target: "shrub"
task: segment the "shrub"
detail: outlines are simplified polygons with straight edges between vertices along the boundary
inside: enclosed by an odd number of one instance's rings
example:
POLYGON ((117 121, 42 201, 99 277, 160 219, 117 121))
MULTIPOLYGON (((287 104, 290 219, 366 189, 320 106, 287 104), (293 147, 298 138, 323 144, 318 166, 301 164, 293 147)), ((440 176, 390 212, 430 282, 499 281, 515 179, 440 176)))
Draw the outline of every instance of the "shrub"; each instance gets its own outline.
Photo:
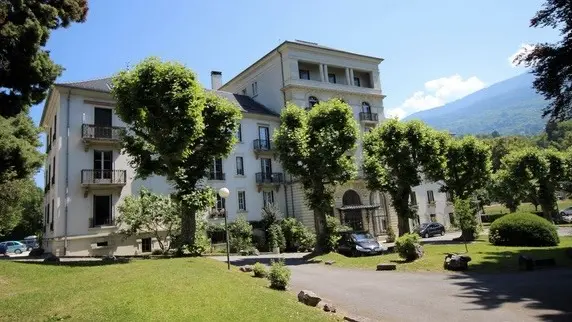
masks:
POLYGON ((280 225, 276 223, 274 223, 269 227, 268 232, 268 236, 267 240, 270 250, 272 250, 277 247, 281 250, 284 250, 286 243, 284 235, 280 225))
POLYGON ((400 257, 408 261, 414 261, 422 256, 422 249, 419 243, 419 237, 417 234, 413 234, 409 233, 410 234, 405 234, 397 239, 395 244, 395 248, 400 257))
POLYGON ((341 236, 340 233, 347 230, 351 230, 351 228, 341 224, 340 220, 334 216, 326 215, 326 227, 324 234, 321 236, 325 239, 321 241, 325 252, 329 252, 337 249, 338 243, 341 236))
POLYGON ((245 220, 244 216, 240 216, 233 222, 228 224, 229 234, 229 241, 231 252, 238 252, 242 250, 248 249, 252 244, 252 226, 245 220))
POLYGON ((196 219, 195 242, 193 246, 187 248, 191 256, 199 256, 207 251, 210 247, 210 240, 207 233, 208 229, 208 224, 202 215, 197 214, 196 219))
POLYGON ((283 260, 279 261, 272 261, 270 269, 268 276, 270 283, 270 287, 276 289, 281 290, 285 290, 288 283, 290 279, 291 273, 290 269, 286 266, 283 260))
POLYGON ((263 278, 267 276, 268 274, 268 270, 267 272, 266 266, 258 262, 254 264, 253 268, 253 272, 255 277, 263 278))
POLYGON ((165 253, 160 249, 155 249, 150 253, 153 255, 162 255, 165 253))
POLYGON ((261 228, 265 231, 269 231, 267 230, 274 224, 278 223, 280 219, 280 218, 284 218, 281 212, 277 206, 271 203, 268 203, 263 207, 262 212, 261 228))
POLYGON ((476 217, 477 215, 477 205, 473 203, 470 199, 465 199, 455 198, 454 205, 454 220, 462 232, 461 238, 455 240, 473 240, 478 238, 479 232, 479 224, 476 217))
POLYGON ((286 243, 286 250, 289 251, 307 250, 311 249, 315 246, 316 238, 314 233, 310 229, 305 226, 301 222, 294 218, 286 218, 280 222, 281 227, 285 237, 286 243))
POLYGON ((396 237, 395 233, 392 227, 390 226, 388 226, 387 231, 387 236, 386 241, 387 243, 391 243, 395 241, 396 237))
POLYGON ((559 244, 559 239, 556 228, 552 223, 545 219, 534 214, 522 212, 515 213, 506 215, 494 221, 490 227, 489 240, 493 245, 512 246, 555 246, 559 244))

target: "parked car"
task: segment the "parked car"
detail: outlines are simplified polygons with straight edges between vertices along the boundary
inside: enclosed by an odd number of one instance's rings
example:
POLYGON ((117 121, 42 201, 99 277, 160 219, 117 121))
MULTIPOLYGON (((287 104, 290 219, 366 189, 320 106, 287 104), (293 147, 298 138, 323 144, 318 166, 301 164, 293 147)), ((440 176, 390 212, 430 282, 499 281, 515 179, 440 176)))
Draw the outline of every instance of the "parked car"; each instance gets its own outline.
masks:
POLYGON ((25 240, 20 241, 21 243, 26 245, 28 251, 34 249, 39 248, 38 237, 34 235, 30 236, 28 236, 23 239, 25 240))
POLYGON ((440 223, 436 222, 433 222, 429 223, 424 223, 419 226, 415 229, 415 232, 419 234, 420 236, 424 238, 428 238, 435 235, 439 235, 443 236, 445 233, 445 227, 440 223))
POLYGON ((559 219, 558 222, 565 223, 572 223, 572 207, 568 207, 563 209, 558 213, 560 214, 560 218, 557 219, 559 219))
POLYGON ((5 255, 9 253, 21 254, 23 252, 27 250, 27 246, 17 241, 8 241, 0 243, 0 250, 2 250, 4 255, 5 255))
POLYGON ((379 241, 369 233, 365 231, 350 231, 346 232, 342 232, 340 240, 338 244, 338 252, 345 255, 349 256, 372 255, 376 255, 381 254, 387 251, 387 247, 378 242, 379 241))

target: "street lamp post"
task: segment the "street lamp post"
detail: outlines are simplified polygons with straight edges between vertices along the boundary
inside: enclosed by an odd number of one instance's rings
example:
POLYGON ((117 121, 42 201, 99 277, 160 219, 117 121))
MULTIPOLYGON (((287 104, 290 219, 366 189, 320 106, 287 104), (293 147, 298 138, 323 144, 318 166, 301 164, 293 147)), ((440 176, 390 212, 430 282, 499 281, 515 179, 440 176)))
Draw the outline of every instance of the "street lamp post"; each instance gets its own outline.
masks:
MULTIPOLYGON (((223 208, 224 218, 225 224, 226 240, 226 244, 227 264, 228 270, 230 270, 230 251, 229 240, 228 219, 227 221, 228 214, 225 208, 223 208)), ((219 189, 218 193, 220 197, 224 200, 229 196, 230 192, 228 188, 224 187, 220 189, 219 189)))

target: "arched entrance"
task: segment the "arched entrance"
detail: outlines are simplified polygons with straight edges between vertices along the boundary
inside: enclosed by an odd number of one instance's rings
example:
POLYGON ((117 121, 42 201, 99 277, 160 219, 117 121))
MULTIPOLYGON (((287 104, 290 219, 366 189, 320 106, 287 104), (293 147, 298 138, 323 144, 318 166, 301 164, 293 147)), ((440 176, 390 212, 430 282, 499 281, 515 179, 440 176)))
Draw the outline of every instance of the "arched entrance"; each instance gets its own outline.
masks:
POLYGON ((347 190, 344 194, 342 198, 342 205, 344 209, 342 215, 342 223, 346 225, 351 227, 355 230, 363 230, 362 204, 361 200, 358 193, 353 190, 347 190))

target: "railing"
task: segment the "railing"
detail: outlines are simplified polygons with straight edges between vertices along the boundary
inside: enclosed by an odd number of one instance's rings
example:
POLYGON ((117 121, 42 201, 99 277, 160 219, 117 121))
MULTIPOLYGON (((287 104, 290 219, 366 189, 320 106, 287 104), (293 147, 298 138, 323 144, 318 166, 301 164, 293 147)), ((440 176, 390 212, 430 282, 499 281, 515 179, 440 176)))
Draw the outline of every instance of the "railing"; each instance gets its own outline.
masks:
POLYGON ((81 184, 126 184, 126 170, 101 170, 85 169, 81 171, 81 184))
POLYGON ((259 184, 280 184, 284 182, 283 174, 281 173, 274 173, 258 172, 260 173, 256 173, 256 183, 259 184))
POLYGON ((360 112, 359 115, 360 121, 373 121, 377 122, 378 120, 378 115, 377 113, 365 112, 360 112))
POLYGON ((254 150, 257 151, 270 151, 271 149, 271 141, 269 140, 256 139, 253 143, 254 143, 254 150))
POLYGON ((210 172, 209 175, 209 180, 225 180, 225 173, 219 172, 210 172))
POLYGON ((123 132, 124 132, 125 128, 121 127, 105 126, 101 126, 90 124, 82 124, 82 138, 86 139, 107 140, 119 141, 123 132))
POLYGON ((100 218, 101 217, 97 217, 95 218, 89 218, 89 228, 94 228, 102 226, 115 226, 115 219, 110 217, 106 217, 100 218))

